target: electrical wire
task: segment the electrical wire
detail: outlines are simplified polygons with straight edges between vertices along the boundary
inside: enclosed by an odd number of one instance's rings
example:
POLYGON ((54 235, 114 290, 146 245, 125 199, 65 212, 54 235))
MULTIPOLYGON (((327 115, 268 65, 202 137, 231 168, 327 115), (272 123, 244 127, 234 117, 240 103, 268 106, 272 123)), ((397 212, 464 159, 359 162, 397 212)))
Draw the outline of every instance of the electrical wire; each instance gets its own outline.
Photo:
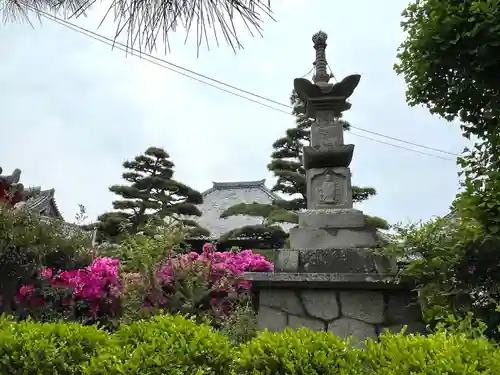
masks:
MULTIPOLYGON (((291 106, 237 87, 224 82, 196 72, 152 55, 127 46, 127 45, 104 36, 50 14, 44 11, 25 4, 25 6, 47 19, 93 39, 117 49, 125 52, 176 73, 222 91, 274 110, 290 115, 294 116, 292 113, 240 94, 215 85, 185 73, 186 72, 221 85, 243 93, 292 110, 294 108, 291 106)), ((350 125, 351 128, 381 137, 418 147, 458 157, 458 154, 420 144, 366 129, 350 125)), ((421 154, 449 161, 454 161, 453 159, 441 157, 437 155, 426 153, 419 150, 412 149, 360 135, 351 131, 351 134, 386 145, 421 154)), ((311 69, 305 76, 306 76, 313 70, 311 69)))

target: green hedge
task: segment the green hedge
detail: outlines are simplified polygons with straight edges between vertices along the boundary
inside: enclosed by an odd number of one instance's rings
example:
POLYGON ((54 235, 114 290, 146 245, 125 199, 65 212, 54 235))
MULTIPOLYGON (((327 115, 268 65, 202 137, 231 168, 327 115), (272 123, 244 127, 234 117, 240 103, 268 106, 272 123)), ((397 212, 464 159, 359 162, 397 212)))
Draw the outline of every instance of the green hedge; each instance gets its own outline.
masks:
POLYGON ((314 332, 304 329, 279 333, 263 332, 247 344, 232 348, 227 338, 207 326, 197 324, 178 316, 161 316, 153 319, 122 326, 116 333, 110 334, 93 327, 86 327, 73 323, 46 324, 30 322, 15 323, 4 319, 0 321, 0 375, 76 375, 118 374, 163 375, 243 375, 247 374, 262 375, 316 375, 382 375, 425 374, 446 375, 500 374, 500 349, 494 344, 485 339, 471 339, 462 334, 438 333, 427 337, 419 336, 386 335, 378 342, 369 341, 364 348, 351 347, 344 341, 328 333, 314 332))

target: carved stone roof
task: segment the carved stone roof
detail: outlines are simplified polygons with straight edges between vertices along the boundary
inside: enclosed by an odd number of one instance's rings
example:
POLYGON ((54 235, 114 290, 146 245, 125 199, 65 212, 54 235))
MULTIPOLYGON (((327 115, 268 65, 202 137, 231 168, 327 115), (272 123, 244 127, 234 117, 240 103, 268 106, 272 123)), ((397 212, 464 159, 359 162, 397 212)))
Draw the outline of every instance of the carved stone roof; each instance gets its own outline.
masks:
POLYGON ((55 189, 50 189, 48 190, 41 190, 39 194, 31 198, 26 201, 25 208, 31 211, 34 211, 44 216, 61 219, 63 218, 55 200, 55 189))
POLYGON ((246 225, 251 225, 260 224, 262 219, 257 217, 241 216, 235 216, 223 219, 219 217, 228 207, 241 203, 271 203, 277 199, 281 199, 279 196, 269 190, 265 185, 265 179, 254 181, 222 182, 213 182, 213 186, 209 189, 202 193, 204 200, 203 204, 199 205, 198 207, 202 213, 201 217, 196 219, 200 225, 210 231, 212 239, 216 239, 228 231, 246 225))

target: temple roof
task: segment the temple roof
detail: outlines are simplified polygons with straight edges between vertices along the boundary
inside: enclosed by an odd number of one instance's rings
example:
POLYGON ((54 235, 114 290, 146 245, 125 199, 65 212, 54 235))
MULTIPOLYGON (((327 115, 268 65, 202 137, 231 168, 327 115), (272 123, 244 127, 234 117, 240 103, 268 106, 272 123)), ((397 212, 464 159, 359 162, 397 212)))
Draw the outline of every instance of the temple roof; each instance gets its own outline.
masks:
POLYGON ((213 186, 202 193, 204 200, 203 204, 199 205, 198 207, 202 213, 201 217, 196 219, 200 225, 210 231, 210 237, 215 239, 230 230, 246 225, 260 224, 263 220, 260 218, 245 216, 237 216, 221 219, 220 215, 229 207, 239 203, 272 203, 275 199, 282 199, 265 186, 265 179, 254 181, 222 182, 213 182, 213 186))
POLYGON ((50 189, 48 190, 41 190, 40 193, 26 201, 25 208, 31 211, 35 211, 43 216, 47 216, 62 219, 62 215, 58 207, 54 197, 55 193, 55 189, 50 189))

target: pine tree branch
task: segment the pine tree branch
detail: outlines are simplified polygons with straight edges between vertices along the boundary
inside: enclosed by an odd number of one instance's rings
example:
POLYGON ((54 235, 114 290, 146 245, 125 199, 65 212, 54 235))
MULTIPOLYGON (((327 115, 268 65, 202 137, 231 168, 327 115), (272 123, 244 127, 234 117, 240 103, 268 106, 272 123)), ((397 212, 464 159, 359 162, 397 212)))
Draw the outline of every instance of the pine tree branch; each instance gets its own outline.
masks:
MULTIPOLYGON (((212 32, 217 46, 222 39, 235 51, 242 48, 235 23, 242 23, 238 28, 246 27, 252 36, 256 33, 262 36, 262 23, 264 17, 273 19, 269 0, 112 0, 102 21, 112 15, 116 24, 115 39, 125 33, 127 47, 150 51, 156 50, 159 36, 165 47, 165 52, 170 51, 169 35, 180 27, 186 31, 186 39, 192 30, 196 30, 197 51, 203 43, 210 49, 208 32, 212 32)), ((0 4, 0 10, 8 19, 29 21, 29 13, 42 11, 60 15, 66 19, 83 15, 96 4, 96 0, 3 0, 0 4)))
POLYGON ((274 209, 272 205, 268 204, 263 204, 255 202, 249 204, 245 203, 242 203, 231 206, 221 213, 220 218, 227 218, 233 216, 246 216, 259 217, 266 218, 272 211, 274 209))

